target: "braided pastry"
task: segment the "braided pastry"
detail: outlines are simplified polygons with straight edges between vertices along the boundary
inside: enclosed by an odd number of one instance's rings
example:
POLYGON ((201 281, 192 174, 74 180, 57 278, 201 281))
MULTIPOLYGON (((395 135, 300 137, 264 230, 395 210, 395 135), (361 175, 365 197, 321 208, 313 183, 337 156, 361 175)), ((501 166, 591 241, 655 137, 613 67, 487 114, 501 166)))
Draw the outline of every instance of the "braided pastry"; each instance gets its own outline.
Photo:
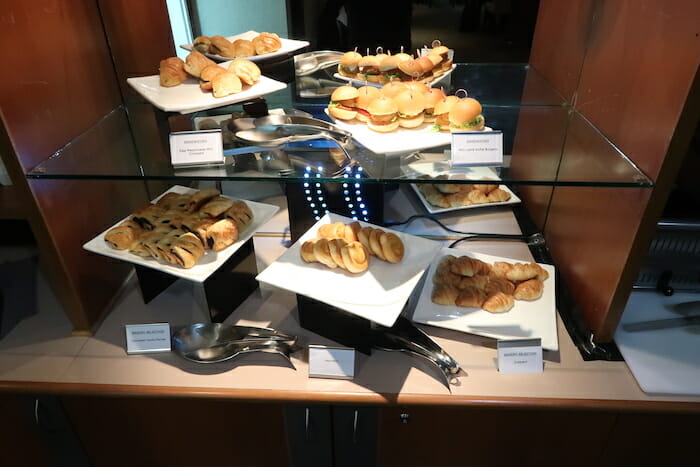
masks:
POLYGON ((334 239, 318 238, 304 242, 301 246, 300 252, 302 259, 306 262, 318 262, 332 269, 336 268, 340 268, 352 273, 359 273, 365 271, 369 265, 369 256, 364 246, 360 243, 356 241, 350 242, 338 238, 334 239))
POLYGON ((104 239, 113 249, 122 250, 128 249, 136 242, 143 231, 141 227, 134 220, 128 219, 117 226, 111 229, 105 234, 104 239))
POLYGON ((224 216, 232 220, 236 225, 239 231, 244 231, 251 222, 253 218, 253 213, 249 206, 243 200, 238 200, 233 203, 230 208, 225 211, 224 216))

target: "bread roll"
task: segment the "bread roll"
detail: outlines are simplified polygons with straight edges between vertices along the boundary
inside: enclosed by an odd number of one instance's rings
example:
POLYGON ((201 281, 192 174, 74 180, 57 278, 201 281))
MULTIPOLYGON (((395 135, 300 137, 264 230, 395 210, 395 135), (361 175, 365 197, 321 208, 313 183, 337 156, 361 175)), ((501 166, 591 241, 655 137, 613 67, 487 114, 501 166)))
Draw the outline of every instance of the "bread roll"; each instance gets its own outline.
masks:
POLYGON ((230 58, 234 57, 233 52, 232 43, 224 37, 220 35, 215 35, 210 37, 211 44, 209 49, 210 53, 218 55, 225 57, 230 58))
POLYGON ((159 75, 160 85, 164 87, 171 87, 176 86, 184 82, 189 77, 185 69, 185 64, 179 57, 171 57, 160 61, 159 68, 159 75))

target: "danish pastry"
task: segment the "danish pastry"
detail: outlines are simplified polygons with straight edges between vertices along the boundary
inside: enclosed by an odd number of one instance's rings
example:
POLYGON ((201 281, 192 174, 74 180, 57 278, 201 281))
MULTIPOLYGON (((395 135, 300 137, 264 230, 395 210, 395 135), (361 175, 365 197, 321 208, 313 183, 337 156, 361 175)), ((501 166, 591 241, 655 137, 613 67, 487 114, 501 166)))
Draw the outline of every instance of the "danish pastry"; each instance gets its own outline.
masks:
POLYGON ((145 207, 136 211, 132 216, 132 218, 142 229, 147 230, 152 230, 156 227, 157 220, 164 212, 163 208, 153 204, 150 204, 145 207))
POLYGON ((282 45, 279 36, 276 34, 267 32, 263 32, 259 34, 259 35, 252 39, 252 43, 255 48, 256 54, 260 55, 274 52, 280 49, 282 45))
POLYGON ((252 41, 244 39, 238 39, 233 42, 231 49, 233 53, 236 58, 241 58, 250 57, 256 55, 256 51, 252 41))
POLYGON ((177 57, 170 57, 160 61, 159 67, 159 75, 160 85, 164 87, 171 87, 176 86, 184 82, 189 77, 185 69, 183 60, 177 57))
POLYGON ((238 76, 230 72, 225 72, 220 74, 219 74, 212 79, 212 89, 214 97, 219 98, 238 93, 242 91, 242 83, 238 76))
POLYGON ((222 196, 216 196, 208 201, 201 207, 199 211, 211 217, 217 217, 221 215, 225 212, 232 206, 234 202, 230 199, 222 196))
POLYGON ((196 78, 200 78, 201 72, 206 66, 213 65, 217 64, 199 52, 194 50, 186 57, 184 67, 185 71, 196 78))
POLYGON ((119 250, 125 250, 130 248, 138 239, 143 230, 134 220, 128 219, 117 226, 111 229, 105 234, 104 239, 112 248, 119 250))
POLYGON ((210 225, 206 230, 207 247, 215 251, 219 251, 231 245, 238 240, 239 233, 235 223, 231 220, 226 218, 217 221, 210 225))
POLYGON ((217 65, 208 65, 201 70, 200 77, 200 88, 205 91, 211 91, 213 87, 212 81, 214 77, 226 71, 224 68, 217 65))
POLYGON ((211 199, 221 194, 218 189, 212 188, 206 188, 198 191, 191 196, 188 202, 186 210, 191 213, 199 210, 202 205, 203 205, 211 199))
POLYGON ((232 47, 232 43, 224 37, 220 35, 215 35, 210 37, 210 45, 209 49, 210 53, 218 55, 229 58, 234 57, 232 47))
POLYGON ((186 269, 192 268, 205 252, 201 242, 193 233, 185 233, 179 237, 171 244, 171 258, 174 264, 176 264, 186 269))
POLYGON ((241 58, 237 58, 229 63, 228 70, 237 75, 242 82, 247 85, 253 85, 261 78, 261 70, 255 63, 241 58))
POLYGON ((245 201, 239 200, 238 201, 234 201, 230 208, 229 208, 224 212, 224 216, 234 221, 239 231, 244 231, 251 222, 254 216, 252 211, 245 201))
POLYGON ((210 52, 211 40, 208 36, 199 36, 194 39, 193 44, 193 48, 199 52, 205 54, 210 52))

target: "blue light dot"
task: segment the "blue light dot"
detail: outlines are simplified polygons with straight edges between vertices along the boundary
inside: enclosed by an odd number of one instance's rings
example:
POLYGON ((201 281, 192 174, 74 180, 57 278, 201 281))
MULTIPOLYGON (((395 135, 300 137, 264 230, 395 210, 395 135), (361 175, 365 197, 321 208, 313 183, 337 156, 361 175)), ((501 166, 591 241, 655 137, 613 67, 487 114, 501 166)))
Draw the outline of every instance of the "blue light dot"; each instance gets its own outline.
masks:
POLYGON ((321 176, 321 175, 317 173, 316 176, 316 178, 320 178, 321 176))
POLYGON ((364 210, 363 209, 362 214, 366 216, 367 214, 368 216, 368 211, 364 210))
POLYGON ((355 178, 360 178, 360 174, 355 174, 355 178))
POLYGON ((313 207, 311 208, 315 207, 315 203, 310 203, 310 207, 313 207))
POLYGON ((355 188, 360 188, 360 184, 359 183, 355 183, 355 188))
POLYGON ((310 194, 310 190, 305 190, 306 195, 307 194, 310 194))
POLYGON ((345 201, 348 202, 350 201, 350 198, 349 197, 345 197, 345 201))
POLYGON ((348 195, 349 193, 349 191, 348 190, 344 190, 343 193, 344 195, 348 195))
POLYGON ((368 221, 368 218, 366 217, 365 216, 363 220, 365 221, 368 221))
POLYGON ((317 190, 317 194, 319 195, 323 193, 322 192, 321 190, 317 190))
MULTIPOLYGON (((357 216, 353 216, 352 219, 354 220, 358 220, 357 216)), ((367 220, 366 218, 365 220, 367 220)))
POLYGON ((365 204, 363 203, 362 203, 358 206, 361 208, 365 208, 365 204))
POLYGON ((362 172, 363 170, 363 168, 361 167, 359 167, 357 168, 358 172, 362 172))
POLYGON ((326 208, 327 206, 324 202, 321 206, 322 208, 326 208))
POLYGON ((349 206, 348 207, 352 208, 355 206, 351 203, 347 205, 349 206))
POLYGON ((302 185, 305 187, 309 187, 309 183, 307 182, 306 182, 302 185))
POLYGON ((348 184, 346 183, 344 183, 342 184, 343 188, 347 188, 348 186, 348 184))
POLYGON ((318 220, 316 221, 320 220, 320 217, 319 216, 315 216, 315 220, 318 220))
POLYGON ((310 196, 306 198, 308 200, 306 201, 311 201, 312 200, 312 196, 311 198, 310 196))
POLYGON ((353 209, 351 212, 352 215, 355 215, 356 213, 355 209, 354 211, 353 209))
POLYGON ((360 202, 362 201, 362 198, 361 197, 357 197, 357 201, 360 202))
POLYGON ((309 176, 308 172, 307 174, 306 172, 304 175, 305 178, 308 178, 309 176))
POLYGON ((318 199, 319 201, 323 201, 324 197, 323 199, 323 196, 319 196, 318 199))

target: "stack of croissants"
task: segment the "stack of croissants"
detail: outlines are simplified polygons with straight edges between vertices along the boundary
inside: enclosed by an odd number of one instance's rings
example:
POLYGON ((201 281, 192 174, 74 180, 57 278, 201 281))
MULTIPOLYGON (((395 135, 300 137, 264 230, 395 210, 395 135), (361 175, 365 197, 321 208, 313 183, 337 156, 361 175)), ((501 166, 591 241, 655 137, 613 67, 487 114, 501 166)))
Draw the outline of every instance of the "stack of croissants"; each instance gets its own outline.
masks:
POLYGON ((159 72, 160 85, 164 87, 173 87, 181 84, 190 76, 200 79, 200 88, 204 91, 211 91, 214 97, 220 98, 241 92, 244 85, 254 85, 260 78, 261 72, 258 66, 251 61, 240 58, 235 59, 227 64, 226 67, 218 65, 198 51, 194 50, 188 55, 184 61, 178 57, 170 57, 160 61, 159 72))
POLYGON ((205 255, 206 250, 220 251, 236 242, 239 237, 239 233, 247 228, 253 219, 253 212, 245 201, 232 199, 221 196, 219 191, 213 188, 200 190, 191 194, 181 194, 174 192, 168 192, 155 202, 139 209, 118 225, 105 233, 104 239, 110 247, 119 250, 125 250, 142 257, 151 257, 168 264, 190 269, 205 255))
MULTIPOLYGON (((482 204, 505 202, 511 200, 511 194, 507 191, 501 189, 499 185, 487 183, 471 184, 417 184, 416 186, 422 194, 427 202, 434 206, 442 208, 451 208, 482 204)), ((433 179, 447 179, 447 176, 438 176, 433 179)), ((427 177, 429 180, 433 177, 427 177)))
POLYGON ((301 258, 308 263, 320 263, 332 269, 339 268, 352 273, 360 273, 368 269, 370 256, 374 256, 390 263, 398 263, 403 259, 405 251, 404 243, 396 234, 369 226, 362 227, 358 221, 347 224, 339 222, 324 224, 318 229, 316 238, 304 242, 300 250, 301 258))
POLYGON ((514 305, 516 300, 535 300, 543 296, 544 282, 549 276, 548 272, 536 263, 520 263, 498 262, 490 264, 468 256, 456 257, 452 255, 445 255, 438 264, 433 279, 432 302, 441 305, 481 308, 492 313, 508 312, 514 305))
POLYGON ((196 37, 193 42, 193 48, 199 52, 213 54, 228 58, 242 58, 271 53, 275 52, 282 47, 281 39, 276 33, 262 32, 250 40, 244 39, 238 39, 231 41, 220 35, 196 37))

